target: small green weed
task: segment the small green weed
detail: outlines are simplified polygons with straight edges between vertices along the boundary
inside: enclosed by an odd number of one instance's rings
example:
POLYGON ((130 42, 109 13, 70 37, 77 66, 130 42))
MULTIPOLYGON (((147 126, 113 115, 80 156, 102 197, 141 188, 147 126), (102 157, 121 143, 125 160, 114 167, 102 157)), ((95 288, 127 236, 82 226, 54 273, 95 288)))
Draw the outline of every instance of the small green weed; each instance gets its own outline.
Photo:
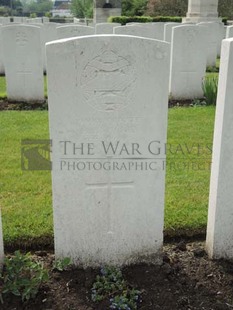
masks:
POLYGON ((48 280, 48 273, 41 264, 32 260, 30 253, 22 254, 18 251, 16 251, 13 257, 5 258, 4 267, 3 271, 0 277, 1 285, 1 294, 11 293, 16 296, 20 296, 23 302, 35 297, 37 294, 42 283, 48 280))
POLYGON ((61 271, 61 272, 65 270, 66 268, 67 270, 67 267, 71 265, 71 259, 68 257, 63 258, 65 259, 59 259, 54 261, 53 266, 53 270, 61 271))
POLYGON ((218 77, 212 76, 214 77, 207 77, 203 80, 202 87, 203 90, 206 103, 207 106, 212 105, 216 105, 217 98, 218 84, 218 77))
POLYGON ((209 66, 206 68, 206 72, 210 73, 219 72, 219 68, 215 66, 209 66))
POLYGON ((137 290, 130 288, 126 281, 123 278, 122 272, 118 268, 112 267, 105 267, 101 269, 101 275, 97 276, 92 288, 92 301, 96 302, 100 302, 107 298, 110 303, 110 309, 125 310, 136 310, 139 302, 141 301, 140 296, 141 293, 137 290))
POLYGON ((206 102, 202 100, 198 99, 194 99, 191 104, 191 106, 195 107, 200 106, 205 106, 206 104, 206 102))

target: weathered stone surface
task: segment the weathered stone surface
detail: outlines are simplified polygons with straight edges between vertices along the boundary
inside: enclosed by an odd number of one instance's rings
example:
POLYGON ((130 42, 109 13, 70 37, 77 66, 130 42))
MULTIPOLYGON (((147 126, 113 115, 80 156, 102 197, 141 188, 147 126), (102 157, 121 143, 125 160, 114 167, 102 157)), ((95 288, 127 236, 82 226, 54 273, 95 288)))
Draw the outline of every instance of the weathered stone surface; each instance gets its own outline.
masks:
POLYGON ((231 38, 223 41, 221 57, 221 62, 219 80, 217 104, 215 122, 213 150, 210 190, 207 233, 206 245, 208 253, 211 258, 221 259, 219 258, 229 259, 233 259, 233 214, 232 210, 233 200, 233 181, 232 177, 233 173, 233 146, 232 142, 233 132, 233 107, 232 103, 233 91, 233 39, 231 38))
POLYGON ((31 102, 44 101, 44 83, 43 74, 42 57, 40 35, 40 28, 29 25, 10 25, 2 27, 2 38, 4 43, 3 47, 4 65, 5 69, 8 99, 14 101, 25 101, 31 102))
POLYGON ((188 12, 187 13, 186 18, 183 19, 183 22, 191 22, 195 23, 213 21, 221 21, 218 17, 218 0, 189 0, 188 8, 188 12))
POLYGON ((84 26, 76 24, 75 25, 61 26, 57 27, 57 35, 58 39, 68 38, 73 37, 81 36, 92 35, 95 33, 95 28, 87 26, 84 26))
POLYGON ((118 26, 122 26, 121 25, 120 23, 98 23, 100 24, 96 24, 95 29, 95 33, 98 34, 113 34, 113 28, 118 26))
POLYGON ((202 80, 206 73, 206 54, 201 51, 205 51, 205 42, 201 30, 198 26, 193 25, 189 25, 183 24, 183 25, 172 28, 171 55, 171 60, 170 83, 169 89, 171 97, 174 99, 188 99, 203 98, 202 84, 202 80))
POLYGON ((170 43, 171 41, 172 32, 172 28, 178 26, 182 24, 176 23, 165 23, 164 26, 164 35, 163 40, 170 43))
POLYGON ((115 34, 128 35, 138 36, 140 37, 158 39, 163 40, 163 25, 157 25, 159 26, 154 25, 147 23, 149 24, 133 24, 125 26, 116 27, 114 28, 114 32, 115 34))
POLYGON ((219 27, 218 23, 206 22, 202 22, 198 24, 196 24, 200 27, 202 27, 204 36, 205 36, 206 46, 206 52, 207 66, 215 66, 218 52, 219 36, 219 27), (204 31, 205 28, 205 33, 204 31))
POLYGON ((146 261, 156 263, 161 262, 160 252, 163 242, 164 189, 165 182, 164 152, 159 153, 159 147, 163 147, 166 140, 168 99, 168 87, 170 48, 168 43, 135 37, 112 35, 103 35, 69 39, 47 44, 48 76, 48 90, 50 121, 50 132, 53 143, 53 168, 52 172, 53 182, 53 201, 54 213, 55 253, 57 258, 71 257, 74 263, 89 266, 108 264, 120 265, 129 263, 146 261), (116 150, 111 149, 110 142, 116 150), (68 150, 63 150, 66 144, 68 150))
POLYGON ((233 36, 233 26, 228 26, 226 30, 226 38, 232 38, 233 36))

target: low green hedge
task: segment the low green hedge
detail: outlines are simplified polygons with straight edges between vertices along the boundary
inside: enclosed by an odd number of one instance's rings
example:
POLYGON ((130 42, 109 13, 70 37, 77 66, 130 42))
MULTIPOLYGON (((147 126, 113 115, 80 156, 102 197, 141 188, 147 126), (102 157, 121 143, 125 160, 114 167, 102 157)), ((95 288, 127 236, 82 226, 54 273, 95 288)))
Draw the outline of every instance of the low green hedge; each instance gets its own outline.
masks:
POLYGON ((62 23, 73 23, 73 18, 57 17, 53 17, 49 18, 50 23, 51 22, 62 23))
MULTIPOLYGON (((131 22, 139 23, 158 22, 176 22, 181 23, 182 21, 182 17, 175 16, 157 16, 153 17, 147 16, 134 16, 130 17, 126 16, 111 16, 108 18, 108 22, 121 23, 119 24, 124 25, 131 22)), ((227 24, 227 18, 223 16, 222 21, 225 24, 227 24)))
POLYGON ((124 25, 130 22, 144 23, 153 22, 182 22, 182 17, 178 17, 160 16, 153 17, 147 16, 135 16, 131 17, 125 16, 112 16, 107 20, 110 22, 121 23, 119 24, 124 25))

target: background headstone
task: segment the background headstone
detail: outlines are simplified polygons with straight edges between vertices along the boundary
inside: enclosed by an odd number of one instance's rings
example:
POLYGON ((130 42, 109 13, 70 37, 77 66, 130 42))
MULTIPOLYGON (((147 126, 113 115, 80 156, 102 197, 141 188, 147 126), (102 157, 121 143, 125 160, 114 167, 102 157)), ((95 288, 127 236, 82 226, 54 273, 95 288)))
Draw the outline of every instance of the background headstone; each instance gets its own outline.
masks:
POLYGON ((95 28, 93 27, 79 25, 75 24, 76 25, 61 26, 57 27, 57 35, 58 39, 68 38, 73 37, 81 36, 92 35, 95 33, 95 28))
POLYGON ((10 24, 10 17, 0 17, 0 24, 10 24))
POLYGON ((206 37, 206 48, 207 66, 215 66, 218 52, 219 36, 219 27, 217 23, 207 22, 202 22, 196 25, 200 26, 198 27, 202 27, 206 28, 206 31, 204 33, 206 37))
POLYGON ((45 23, 49 23, 49 21, 50 21, 48 17, 43 16, 42 18, 42 22, 45 23))
POLYGON ((2 38, 4 43, 3 48, 3 54, 7 88, 7 96, 9 100, 16 101, 36 102, 44 101, 44 85, 43 74, 42 57, 40 35, 40 28, 28 25, 10 25, 2 27, 2 38))
POLYGON ((53 141, 53 191, 55 250, 56 258, 71 257, 74 263, 89 266, 108 264, 120 265, 145 261, 157 263, 161 261, 160 253, 163 242, 163 225, 165 174, 162 157, 154 155, 158 150, 157 140, 163 146, 166 140, 168 99, 168 86, 170 51, 169 43, 128 36, 103 35, 69 39, 47 44, 48 90, 50 121, 50 134, 53 141), (129 154, 117 152, 115 155, 104 151, 103 144, 112 142, 115 146, 118 140, 128 146, 135 141, 141 148, 141 156, 138 152, 129 154), (129 170, 107 169, 87 169, 75 171, 71 157, 76 159, 74 165, 89 161, 99 164, 115 165, 115 161, 121 166, 131 164, 135 167, 129 170), (71 141, 76 143, 77 153, 72 155, 67 152, 64 156, 62 143, 58 141, 71 141), (80 143, 93 143, 93 151, 94 156, 82 153, 78 155, 80 143), (61 157, 70 165, 70 169, 61 166, 61 157), (148 157, 143 170, 140 157, 148 157), (152 160, 154 169, 148 169, 152 160), (148 152, 149 147, 153 153, 148 152))
POLYGON ((16 23, 24 23, 24 17, 18 16, 14 16, 13 18, 13 22, 16 23))
POLYGON ((148 28, 148 30, 152 32, 152 34, 151 38, 153 38, 159 40, 163 40, 164 34, 164 27, 165 23, 163 22, 151 22, 149 23, 142 24, 141 22, 139 26, 148 28))
POLYGON ((204 36, 202 36, 201 29, 197 26, 193 25, 189 25, 183 24, 183 25, 172 28, 171 55, 170 85, 169 89, 171 97, 174 99, 188 99, 203 98, 202 82, 204 76, 205 78, 206 66, 206 54, 200 51, 205 50, 205 45, 204 36))
POLYGON ((143 24, 144 25, 140 25, 136 24, 137 25, 131 24, 133 25, 125 26, 115 27, 114 30, 114 34, 125 35, 139 36, 140 37, 157 39, 158 35, 155 31, 154 28, 143 24))
POLYGON ((226 37, 226 32, 224 23, 219 22, 218 24, 217 22, 217 24, 219 28, 219 34, 217 48, 217 55, 220 56, 221 52, 222 39, 223 41, 226 37))
POLYGON ((232 38, 233 36, 233 26, 228 26, 226 32, 226 38, 232 38))
POLYGON ((57 34, 57 26, 58 28, 61 24, 60 23, 46 22, 44 22, 42 27, 41 30, 41 47, 42 51, 43 67, 45 73, 46 71, 46 59, 45 48, 45 44, 51 41, 57 40, 58 39, 57 34))
POLYGON ((120 23, 100 23, 95 25, 95 33, 98 34, 113 34, 113 28, 118 26, 122 26, 121 25, 120 23))
POLYGON ((165 23, 164 26, 164 35, 163 40, 167 42, 171 42, 172 30, 172 28, 181 25, 178 23, 165 23))
POLYGON ((227 259, 233 259, 233 214, 232 210, 233 200, 233 181, 232 177, 233 173, 233 145, 232 141, 233 137, 233 107, 232 103, 233 93, 233 39, 228 39, 223 41, 221 57, 221 61, 219 78, 218 93, 215 122, 213 150, 212 165, 210 187, 209 208, 208 215, 207 236, 206 243, 208 253, 211 258, 218 259, 222 258, 227 259))

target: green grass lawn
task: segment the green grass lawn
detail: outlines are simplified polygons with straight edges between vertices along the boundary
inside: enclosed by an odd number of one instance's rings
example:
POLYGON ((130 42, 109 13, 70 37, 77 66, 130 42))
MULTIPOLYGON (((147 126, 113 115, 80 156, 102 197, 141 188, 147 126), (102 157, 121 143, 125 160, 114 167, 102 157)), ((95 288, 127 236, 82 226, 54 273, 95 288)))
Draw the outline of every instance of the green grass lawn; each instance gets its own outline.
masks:
MULTIPOLYGON (((53 239, 51 184, 50 171, 21 171, 21 139, 45 139, 49 138, 48 129, 48 111, 6 111, 0 113, 0 130, 1 134, 0 147, 1 176, 0 181, 0 205, 2 209, 2 216, 5 245, 19 247, 42 244, 50 244, 53 239)), ((165 226, 166 231, 173 235, 183 231, 195 232, 205 229, 207 218, 208 194, 210 173, 208 166, 202 171, 203 166, 188 169, 182 166, 183 163, 191 165, 192 162, 209 163, 211 156, 209 151, 204 149, 200 155, 196 154, 198 144, 203 147, 212 142, 215 107, 195 107, 193 108, 174 108, 169 110, 168 143, 172 145, 171 152, 168 151, 167 159, 166 193, 165 226), (188 154, 185 143, 189 149, 191 154, 188 154)))
POLYGON ((7 95, 6 90, 6 81, 4 76, 0 76, 0 99, 5 98, 6 98, 7 95))

